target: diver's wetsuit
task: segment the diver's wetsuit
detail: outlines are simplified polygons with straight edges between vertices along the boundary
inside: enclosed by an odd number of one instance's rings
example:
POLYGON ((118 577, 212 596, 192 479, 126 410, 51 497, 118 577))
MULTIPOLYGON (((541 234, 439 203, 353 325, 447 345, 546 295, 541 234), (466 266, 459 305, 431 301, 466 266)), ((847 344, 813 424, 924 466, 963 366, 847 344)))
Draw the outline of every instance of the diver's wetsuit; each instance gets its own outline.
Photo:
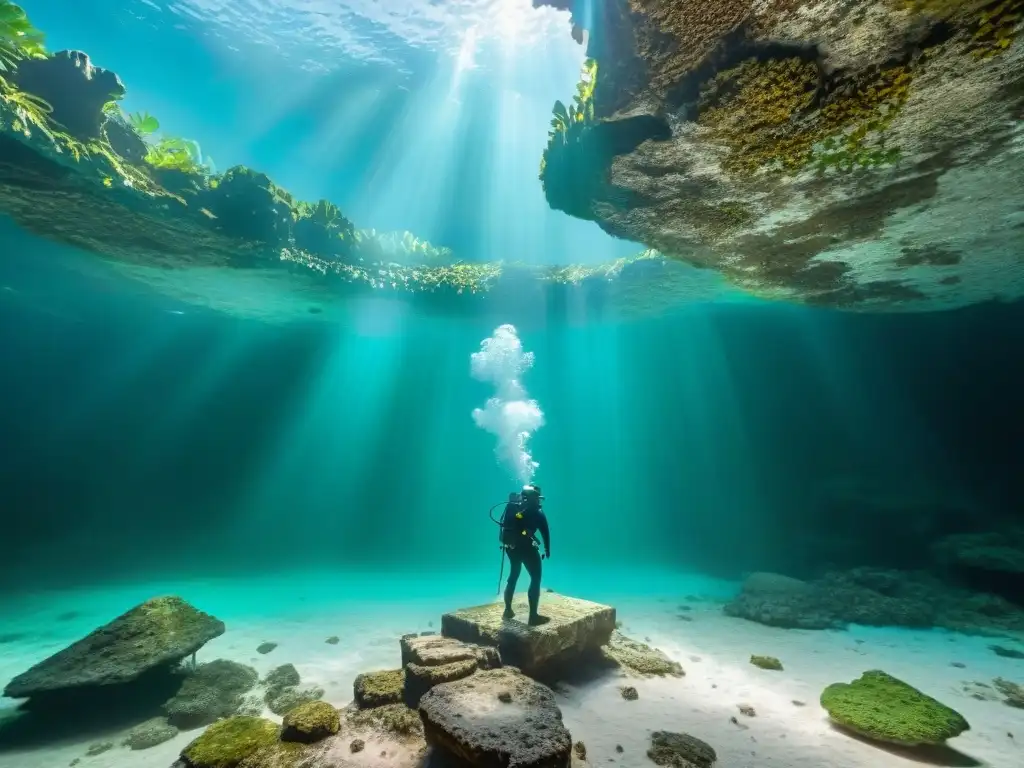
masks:
POLYGON ((514 536, 509 536, 505 547, 510 563, 510 570, 504 597, 507 617, 513 616, 511 606, 518 579, 524 565, 530 577, 530 585, 528 589, 528 597, 531 621, 537 620, 542 573, 541 555, 534 536, 535 532, 540 532, 543 542, 545 554, 550 555, 550 537, 548 523, 546 516, 540 507, 523 509, 523 518, 511 523, 516 526, 514 536))

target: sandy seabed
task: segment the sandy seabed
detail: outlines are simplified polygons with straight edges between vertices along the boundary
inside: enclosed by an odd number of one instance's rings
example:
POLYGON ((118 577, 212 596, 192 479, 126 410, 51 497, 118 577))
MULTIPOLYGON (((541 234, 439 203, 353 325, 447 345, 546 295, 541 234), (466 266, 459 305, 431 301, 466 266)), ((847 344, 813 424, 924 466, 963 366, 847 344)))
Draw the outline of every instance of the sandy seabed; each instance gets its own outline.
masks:
MULTIPOLYGON (((652 730, 682 731, 702 739, 717 749, 719 768, 879 768, 928 765, 1024 767, 1024 712, 994 700, 976 700, 964 686, 1001 677, 1024 683, 1024 660, 1000 657, 989 648, 993 639, 949 632, 853 627, 847 631, 801 631, 774 629, 723 615, 720 605, 739 585, 692 575, 665 573, 559 573, 557 567, 548 579, 559 592, 615 605, 625 634, 660 648, 685 667, 685 678, 624 679, 614 675, 580 685, 560 685, 555 693, 573 739, 585 742, 589 765, 653 766, 646 756, 652 730), (962 712, 972 729, 949 743, 949 748, 921 754, 881 748, 834 729, 818 703, 819 692, 831 682, 847 681, 873 668, 885 670, 962 712), (764 671, 749 664, 751 653, 779 657, 785 671, 764 671), (637 701, 623 700, 619 687, 627 682, 639 691, 637 701), (754 717, 741 713, 740 704, 754 708, 754 717)), ((252 665, 262 676, 277 665, 293 662, 305 682, 324 687, 325 700, 341 708, 352 700, 352 681, 359 672, 398 667, 400 634, 437 629, 442 612, 493 600, 492 575, 414 579, 377 574, 304 573, 258 579, 163 581, 0 599, 0 686, 25 669, 143 600, 159 594, 176 594, 225 621, 228 631, 199 651, 199 662, 224 658, 252 665), (263 641, 279 644, 269 655, 255 652, 263 641), (324 642, 331 635, 341 638, 335 646, 324 642)), ((0 768, 62 768, 78 757, 77 768, 170 768, 183 747, 202 732, 196 729, 143 752, 119 746, 125 731, 92 733, 63 742, 0 748, 0 768), (119 745, 101 755, 85 756, 88 746, 106 740, 119 745)), ((0 699, 0 717, 17 704, 0 699)))

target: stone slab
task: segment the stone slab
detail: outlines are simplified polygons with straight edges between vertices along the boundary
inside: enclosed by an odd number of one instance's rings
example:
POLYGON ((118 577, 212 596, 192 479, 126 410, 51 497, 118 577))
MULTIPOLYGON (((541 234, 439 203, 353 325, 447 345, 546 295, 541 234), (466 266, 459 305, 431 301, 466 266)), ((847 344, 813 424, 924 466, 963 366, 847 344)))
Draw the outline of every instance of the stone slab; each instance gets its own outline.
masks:
POLYGON ((401 638, 401 660, 403 668, 411 663, 426 667, 438 666, 471 659, 476 660, 479 667, 485 669, 500 667, 502 663, 497 648, 463 642, 453 638, 440 635, 406 635, 401 638))
POLYGON ((469 677, 435 686, 421 698, 419 709, 428 743, 458 757, 476 768, 570 768, 572 743, 551 690, 511 668, 478 671, 469 677))
POLYGON ((504 603, 494 603, 460 609, 443 615, 441 628, 442 636, 466 642, 498 648, 503 663, 517 667, 529 675, 549 674, 562 665, 575 662, 609 642, 615 629, 616 612, 614 607, 554 593, 547 593, 542 597, 540 613, 550 619, 548 623, 534 627, 527 625, 528 606, 524 596, 513 601, 516 618, 507 621, 502 618, 504 603))
POLYGON ((156 668, 174 664, 194 653, 207 642, 225 632, 225 624, 212 616, 198 610, 181 598, 171 596, 151 599, 135 607, 14 678, 4 689, 4 696, 19 698, 72 689, 127 683, 156 668))

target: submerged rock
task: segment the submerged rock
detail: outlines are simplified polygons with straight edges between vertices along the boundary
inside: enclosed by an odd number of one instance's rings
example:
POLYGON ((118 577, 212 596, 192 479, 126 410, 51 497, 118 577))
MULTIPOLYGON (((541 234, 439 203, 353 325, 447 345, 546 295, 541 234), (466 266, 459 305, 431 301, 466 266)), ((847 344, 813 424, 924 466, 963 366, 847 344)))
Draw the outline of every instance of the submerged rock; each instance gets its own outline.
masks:
POLYGON ((223 622, 196 609, 179 597, 161 597, 146 601, 14 678, 4 689, 4 695, 13 698, 31 697, 50 692, 93 686, 105 686, 130 682, 152 669, 174 664, 193 654, 207 642, 226 631, 223 622))
POLYGON ((769 656, 752 655, 750 658, 750 663, 762 669, 776 671, 783 671, 783 664, 775 657, 769 656))
POLYGON ((353 685, 355 703, 362 708, 368 708, 399 703, 403 698, 404 679, 403 670, 399 669, 362 673, 356 677, 353 685))
POLYGON ((321 701, 311 701, 299 705, 289 711, 283 718, 283 730, 280 737, 284 741, 311 743, 319 741, 338 732, 340 728, 340 717, 338 711, 328 703, 321 701))
POLYGON ((728 615, 782 628, 815 629, 829 629, 839 627, 842 623, 826 603, 822 594, 812 585, 806 582, 778 574, 759 572, 750 575, 743 583, 740 593, 730 602, 724 606, 724 612, 728 615))
POLYGON ((324 696, 324 689, 314 686, 285 686, 285 687, 267 691, 265 699, 268 708, 275 714, 282 716, 302 704, 319 700, 324 696))
POLYGON ((130 731, 122 743, 132 750, 141 750, 150 748, 174 738, 180 730, 165 719, 157 716, 137 726, 130 731))
POLYGON ((820 629, 842 628, 851 623, 878 626, 928 627, 939 626, 963 632, 987 634, 1004 631, 1024 630, 1024 611, 995 596, 968 592, 944 584, 928 574, 873 568, 857 568, 847 571, 830 573, 812 582, 804 582, 777 574, 755 573, 748 577, 737 596, 724 606, 725 614, 783 628, 820 629))
MULTIPOLYGON (((541 613, 551 619, 547 624, 533 627, 520 620, 503 620, 504 604, 495 603, 457 610, 442 616, 442 635, 468 643, 498 647, 502 662, 516 667, 529 675, 557 674, 560 667, 580 662, 609 642, 615 629, 616 614, 613 607, 552 593, 545 595, 541 603, 541 613)), ((519 616, 526 616, 529 610, 524 599, 519 598, 512 604, 519 616)))
POLYGON ((67 134, 80 141, 95 140, 103 137, 103 128, 107 118, 104 112, 104 105, 125 96, 125 88, 116 74, 93 65, 88 55, 80 51, 63 50, 46 58, 21 60, 11 77, 15 86, 42 99, 52 107, 51 119, 60 125, 67 134))
POLYGON ((219 659, 199 666, 185 680, 177 694, 165 703, 164 710, 170 723, 181 728, 190 729, 211 723, 219 719, 238 713, 243 703, 243 696, 256 686, 259 674, 252 667, 228 660, 219 659))
POLYGON ((1007 680, 1002 678, 996 678, 993 682, 993 686, 1005 697, 1004 701, 1007 705, 1019 708, 1024 709, 1024 686, 1007 680))
POLYGON ((436 686, 422 697, 419 707, 427 742, 448 751, 475 766, 520 768, 567 767, 571 761, 572 739, 562 720, 562 715, 550 690, 511 668, 482 670, 467 678, 436 686), (497 696, 502 692, 511 693, 511 701, 502 703, 497 696))
POLYGON ((405 704, 409 707, 416 707, 424 694, 436 685, 465 678, 476 672, 478 668, 476 659, 468 659, 435 666, 424 666, 413 663, 407 664, 404 671, 404 681, 403 696, 405 704))
MULTIPOLYGON (((1024 57, 1018 0, 980 0, 976 2, 734 2, 713 4, 675 0, 611 0, 572 21, 589 29, 587 53, 593 62, 581 84, 578 118, 559 103, 540 176, 550 207, 599 224, 607 232, 725 274, 730 281, 762 295, 859 310, 932 309, 1014 298, 1024 295, 1024 268, 1017 259, 1019 202, 1024 196, 1024 157, 1015 149, 1024 97, 1024 57)), ((566 0, 534 0, 535 5, 567 6, 566 0)))
POLYGON ((675 768, 710 768, 715 764, 717 757, 715 750, 709 745, 701 740, 687 734, 662 731, 657 731, 651 734, 651 746, 647 752, 648 758, 657 765, 675 768))
POLYGON ((483 669, 501 667, 501 658, 496 648, 465 642, 449 637, 432 634, 410 634, 402 637, 400 641, 402 666, 413 663, 423 666, 438 666, 460 661, 473 660, 483 669))
POLYGON ((268 673, 263 682, 269 691, 275 691, 286 687, 298 685, 301 681, 301 677, 293 664, 288 663, 277 667, 268 673))
POLYGON ((271 721, 260 718, 239 716, 219 721, 212 725, 200 736, 183 749, 180 757, 187 768, 237 768, 242 765, 244 760, 264 748, 274 748, 279 740, 280 727, 271 721))
POLYGON ((851 683, 835 683, 825 688, 820 697, 820 703, 835 723, 855 733, 877 741, 907 746, 938 745, 970 729, 966 720, 956 711, 898 679, 880 670, 870 670, 851 683))
POLYGON ((684 676, 685 672, 679 663, 671 659, 663 652, 644 643, 629 638, 616 631, 609 642, 602 650, 606 659, 616 665, 636 674, 647 676, 668 676, 679 677, 684 676))
POLYGON ((479 669, 499 668, 501 664, 499 652, 495 648, 466 643, 452 638, 429 634, 403 636, 401 640, 401 655, 404 669, 403 682, 403 695, 405 704, 409 707, 416 707, 421 697, 435 685, 467 677, 479 669))

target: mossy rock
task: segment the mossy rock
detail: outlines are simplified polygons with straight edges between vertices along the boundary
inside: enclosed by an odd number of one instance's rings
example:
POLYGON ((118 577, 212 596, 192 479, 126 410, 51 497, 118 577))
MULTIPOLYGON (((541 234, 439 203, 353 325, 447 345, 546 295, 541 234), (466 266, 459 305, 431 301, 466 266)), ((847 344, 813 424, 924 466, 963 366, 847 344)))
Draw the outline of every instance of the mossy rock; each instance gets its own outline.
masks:
POLYGON ((219 721, 208 728, 202 735, 192 742, 182 751, 181 756, 188 768, 238 768, 243 762, 262 748, 271 747, 278 743, 280 732, 279 726, 271 721, 262 718, 239 716, 219 721))
POLYGON ((281 739, 285 741, 308 743, 319 741, 338 732, 340 728, 340 717, 338 711, 328 703, 321 701, 310 701, 299 705, 289 711, 284 717, 281 739))
POLYGON ((176 695, 163 705, 170 724, 183 728, 195 728, 238 713, 243 701, 243 695, 255 687, 259 675, 252 667, 228 660, 220 659, 199 666, 184 682, 176 695))
POLYGON ((777 671, 783 671, 783 665, 777 658, 770 656, 751 655, 750 660, 751 664, 762 669, 777 671))
POLYGON ((681 677, 686 674, 680 664, 670 658, 660 650, 627 637, 616 631, 608 644, 601 649, 605 660, 626 670, 642 676, 666 676, 681 677))
POLYGON ((276 691, 284 688, 297 686, 301 681, 300 675, 294 665, 289 663, 276 667, 273 671, 269 672, 263 681, 269 691, 276 691))
POLYGON ((472 658, 435 666, 425 666, 409 662, 405 667, 404 680, 404 701, 408 707, 417 707, 420 699, 424 694, 436 685, 464 678, 474 673, 479 668, 476 658, 472 658))
POLYGON ((150 599, 95 630, 85 637, 37 664, 11 681, 4 690, 4 695, 13 698, 27 698, 51 691, 131 682, 150 670, 176 663, 194 653, 207 642, 225 632, 224 622, 198 610, 179 597, 170 596, 150 599))
POLYGON ((820 697, 820 703, 836 724, 860 735, 877 741, 906 746, 937 745, 968 730, 970 725, 959 713, 898 679, 880 670, 870 670, 851 683, 835 683, 825 688, 820 697))
POLYGON ((354 697, 358 706, 362 708, 368 708, 403 702, 404 678, 403 669, 364 673, 358 675, 354 682, 354 697))
POLYGON ((283 716, 300 705, 309 702, 316 701, 322 698, 324 694, 324 689, 313 686, 300 687, 294 686, 289 686, 283 688, 267 692, 265 700, 269 709, 275 714, 283 716))
POLYGON ((283 741, 260 748, 247 757, 239 764, 238 768, 297 768, 310 765, 306 759, 308 750, 304 744, 293 742, 287 742, 283 741))
POLYGON ((346 712, 349 724, 357 728, 370 728, 400 739, 423 738, 423 725, 418 710, 409 708, 402 703, 385 705, 368 709, 360 709, 350 710, 346 712))
POLYGON ((168 723, 165 718, 157 717, 144 722, 132 729, 121 744, 132 750, 140 750, 150 748, 174 738, 179 732, 178 728, 168 723))

